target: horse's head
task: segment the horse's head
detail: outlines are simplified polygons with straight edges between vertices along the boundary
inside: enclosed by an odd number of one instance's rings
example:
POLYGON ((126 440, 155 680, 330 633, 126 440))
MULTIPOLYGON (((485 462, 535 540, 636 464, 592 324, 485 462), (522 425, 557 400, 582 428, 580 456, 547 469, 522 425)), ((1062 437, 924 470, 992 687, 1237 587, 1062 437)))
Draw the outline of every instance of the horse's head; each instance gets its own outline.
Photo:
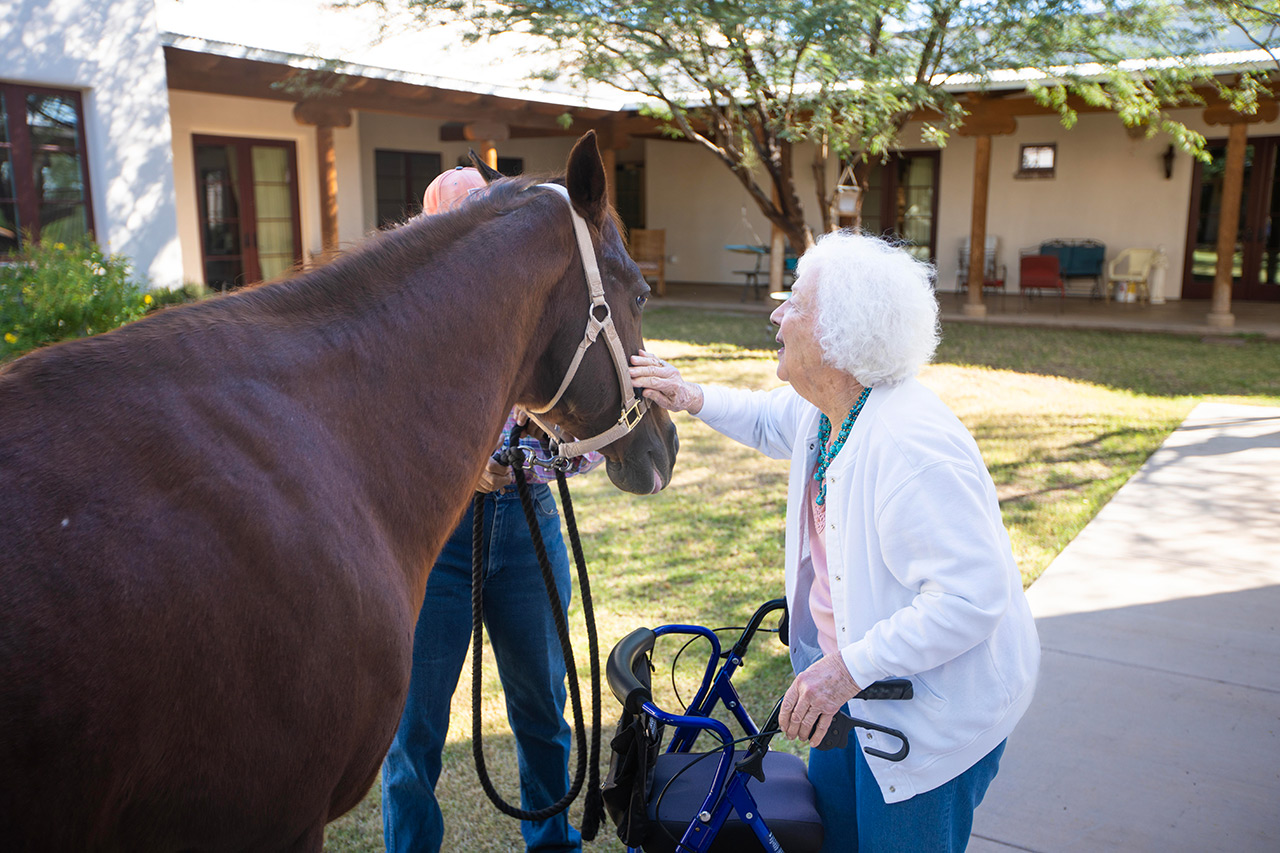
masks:
MULTIPOLYGON (((656 493, 669 483, 678 447, 677 433, 666 411, 648 406, 631 385, 627 371, 629 358, 643 347, 641 317, 650 289, 626 250, 617 220, 606 198, 605 172, 593 131, 579 139, 569 157, 565 179, 568 204, 553 212, 568 226, 570 205, 575 215, 575 242, 579 247, 566 271, 566 278, 554 289, 547 315, 553 325, 533 382, 533 398, 520 400, 522 406, 563 429, 570 436, 590 444, 609 440, 598 449, 606 458, 608 476, 619 489, 640 494, 656 493), (592 305, 591 267, 598 268, 600 288, 592 305)), ((550 195, 560 188, 542 190, 550 195)))

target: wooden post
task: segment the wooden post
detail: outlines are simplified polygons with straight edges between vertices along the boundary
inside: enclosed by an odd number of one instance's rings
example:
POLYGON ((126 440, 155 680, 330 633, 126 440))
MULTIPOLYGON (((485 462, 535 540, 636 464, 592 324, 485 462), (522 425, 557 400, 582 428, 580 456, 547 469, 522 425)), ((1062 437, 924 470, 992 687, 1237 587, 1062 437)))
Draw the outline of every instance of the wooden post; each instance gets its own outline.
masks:
POLYGON ((334 144, 333 127, 329 125, 317 125, 316 132, 320 198, 321 246, 325 255, 335 253, 339 246, 336 154, 334 144))
POLYGON ((1217 242, 1217 256, 1212 295, 1211 310, 1207 317, 1208 325, 1219 328, 1230 328, 1234 326, 1234 316, 1231 312, 1231 296, 1233 277, 1233 265, 1239 225, 1239 211, 1243 188, 1244 161, 1247 142, 1247 123, 1235 122, 1229 125, 1228 141, 1223 179, 1223 192, 1220 209, 1217 242))
POLYGON ((597 143, 600 151, 605 172, 607 193, 610 204, 616 208, 617 204, 617 152, 629 148, 632 138, 617 121, 609 121, 597 128, 597 143))
POLYGON ((957 132, 959 136, 972 137, 975 141, 975 153, 968 268, 965 272, 968 292, 963 311, 965 316, 980 318, 988 313, 983 300, 983 285, 986 273, 985 252, 988 203, 991 166, 992 136, 1013 134, 1017 128, 1016 118, 1008 112, 1008 105, 999 101, 986 101, 978 94, 969 95, 965 107, 969 114, 957 132))
POLYGON ((497 170, 497 143, 510 139, 510 130, 508 125, 493 121, 477 121, 466 125, 463 129, 463 135, 466 140, 478 142, 480 156, 489 167, 497 170))
POLYGON ((610 206, 616 208, 617 204, 616 171, 617 167, 617 158, 615 148, 605 148, 600 151, 606 182, 606 192, 610 206))
POLYGON ((1231 305, 1235 248, 1238 241, 1239 213, 1243 189, 1244 173, 1249 124, 1274 121, 1280 112, 1275 99, 1261 99, 1254 114, 1247 115, 1236 112, 1226 103, 1212 104, 1204 110, 1204 119, 1208 125, 1228 125, 1228 140, 1224 170, 1217 240, 1217 256, 1210 311, 1206 318, 1207 325, 1217 328, 1233 328, 1234 322, 1231 305))
POLYGON ((303 101, 294 106, 293 115, 300 124, 316 126, 316 134, 321 236, 321 249, 324 254, 334 253, 339 249, 337 161, 334 143, 334 129, 349 127, 352 121, 350 111, 341 105, 324 101, 303 101))
MULTIPOLYGON (((769 270, 769 293, 775 293, 783 290, 783 283, 786 246, 786 236, 784 231, 775 224, 771 226, 769 270)), ((780 206, 780 196, 775 185, 772 195, 775 206, 780 206)))
POLYGON ((975 157, 969 255, 969 267, 967 273, 967 298, 963 308, 964 316, 983 317, 988 313, 983 300, 983 285, 985 277, 985 256, 986 226, 991 154, 991 136, 986 134, 975 137, 975 157))

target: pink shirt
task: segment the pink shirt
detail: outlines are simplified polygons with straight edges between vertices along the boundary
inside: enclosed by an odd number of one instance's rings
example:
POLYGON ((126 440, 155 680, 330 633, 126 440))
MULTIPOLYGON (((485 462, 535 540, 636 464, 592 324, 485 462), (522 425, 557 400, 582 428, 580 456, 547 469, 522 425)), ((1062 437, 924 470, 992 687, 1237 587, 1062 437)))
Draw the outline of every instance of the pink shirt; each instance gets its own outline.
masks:
POLYGON ((825 543, 825 508, 816 503, 820 485, 810 476, 806 496, 808 535, 814 579, 810 589, 809 602, 810 613, 818 632, 819 646, 824 654, 834 654, 837 650, 834 614, 825 543))

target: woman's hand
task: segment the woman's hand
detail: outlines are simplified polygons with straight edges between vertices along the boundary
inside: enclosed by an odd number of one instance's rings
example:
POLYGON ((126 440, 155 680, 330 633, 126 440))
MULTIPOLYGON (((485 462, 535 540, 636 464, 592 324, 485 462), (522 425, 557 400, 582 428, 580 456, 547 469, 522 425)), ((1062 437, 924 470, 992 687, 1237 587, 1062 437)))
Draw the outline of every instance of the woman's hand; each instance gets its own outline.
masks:
POLYGON ((687 411, 691 414, 697 414, 703 406, 704 399, 701 386, 683 380, 678 370, 658 357, 644 350, 640 350, 639 354, 631 356, 630 378, 634 386, 644 389, 643 396, 667 411, 687 411))
POLYGON ((510 467, 502 465, 490 457, 475 487, 475 491, 488 494, 497 491, 514 482, 514 476, 510 467))
POLYGON ((810 745, 816 747, 825 736, 835 714, 843 709, 847 702, 862 691, 849 673, 839 652, 825 656, 798 675, 784 696, 779 715, 779 724, 784 734, 790 738, 809 741, 810 745))

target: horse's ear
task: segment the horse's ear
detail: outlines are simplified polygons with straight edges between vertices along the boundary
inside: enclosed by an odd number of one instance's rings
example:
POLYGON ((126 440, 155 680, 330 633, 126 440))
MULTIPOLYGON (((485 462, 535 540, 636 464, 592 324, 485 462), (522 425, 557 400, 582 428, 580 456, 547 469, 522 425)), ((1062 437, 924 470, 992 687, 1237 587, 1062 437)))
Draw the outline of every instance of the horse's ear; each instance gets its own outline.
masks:
POLYGON ((501 173, 491 167, 481 158, 477 154, 473 149, 469 149, 468 156, 487 184, 491 183, 504 177, 501 173))
POLYGON ((570 153, 566 173, 566 186, 570 197, 587 219, 599 226, 603 224, 607 207, 605 170, 597 145, 595 130, 590 130, 580 138, 570 153))

